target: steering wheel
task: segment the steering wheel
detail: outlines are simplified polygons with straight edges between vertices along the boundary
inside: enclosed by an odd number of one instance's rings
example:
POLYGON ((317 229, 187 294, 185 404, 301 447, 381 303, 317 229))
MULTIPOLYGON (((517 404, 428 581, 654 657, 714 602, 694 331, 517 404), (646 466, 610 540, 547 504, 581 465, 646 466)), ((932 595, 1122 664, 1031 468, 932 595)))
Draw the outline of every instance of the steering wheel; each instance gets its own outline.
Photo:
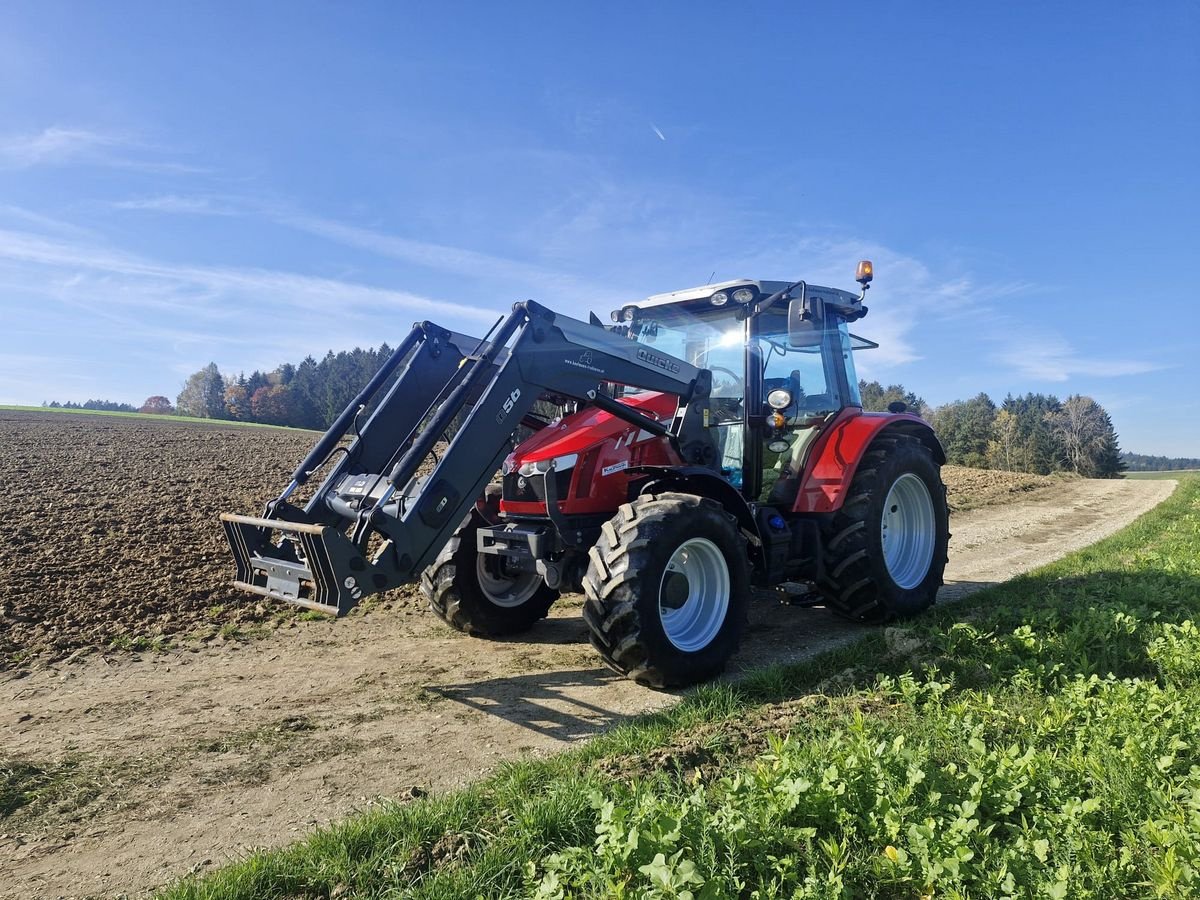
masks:
POLYGON ((739 393, 745 394, 741 388, 743 381, 743 376, 737 373, 732 370, 722 366, 708 366, 709 370, 714 373, 721 373, 729 375, 733 385, 739 388, 739 393))

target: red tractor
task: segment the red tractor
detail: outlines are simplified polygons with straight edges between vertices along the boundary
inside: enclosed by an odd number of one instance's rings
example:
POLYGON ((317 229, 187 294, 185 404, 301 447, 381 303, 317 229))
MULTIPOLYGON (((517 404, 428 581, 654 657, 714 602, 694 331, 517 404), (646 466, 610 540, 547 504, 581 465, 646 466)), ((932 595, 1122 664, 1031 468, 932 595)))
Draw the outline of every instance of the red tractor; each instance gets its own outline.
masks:
POLYGON ((947 559, 948 515, 940 469, 945 454, 928 424, 896 404, 888 414, 863 412, 851 352, 877 345, 849 333, 848 325, 864 316, 871 265, 859 264, 860 294, 797 282, 735 281, 661 295, 613 311, 611 326, 570 320, 527 300, 481 341, 421 322, 296 470, 292 482, 260 518, 222 515, 238 567, 237 583, 246 590, 341 614, 366 595, 418 579, 435 613, 460 631, 483 636, 513 634, 535 626, 562 592, 582 590, 592 642, 610 668, 658 688, 694 683, 720 672, 737 647, 755 588, 810 595, 845 617, 871 624, 914 614, 933 604, 947 559), (293 490, 331 461, 329 476, 303 509, 287 502, 293 490), (548 400, 562 414, 550 420, 535 414, 548 400), (347 448, 342 438, 366 415, 347 448))

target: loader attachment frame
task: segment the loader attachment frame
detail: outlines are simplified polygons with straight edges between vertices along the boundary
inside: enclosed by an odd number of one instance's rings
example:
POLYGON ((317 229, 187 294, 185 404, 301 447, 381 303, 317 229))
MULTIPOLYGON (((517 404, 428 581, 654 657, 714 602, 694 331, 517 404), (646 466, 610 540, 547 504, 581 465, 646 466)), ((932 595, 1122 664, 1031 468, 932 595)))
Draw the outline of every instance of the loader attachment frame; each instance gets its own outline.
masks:
POLYGON ((690 464, 713 465, 716 448, 704 423, 711 373, 600 327, 557 314, 532 301, 523 301, 481 341, 426 322, 419 323, 297 467, 287 488, 257 517, 224 513, 221 518, 237 567, 236 586, 251 592, 343 616, 366 596, 413 581, 431 563, 476 502, 512 448, 514 434, 544 393, 595 403, 639 425, 645 417, 597 393, 602 381, 669 393, 680 397, 680 408, 666 433, 681 457, 690 464), (329 462, 330 472, 303 509, 288 502, 292 494, 329 462), (445 452, 425 475, 419 472, 456 420, 458 427, 445 452), (379 394, 383 397, 347 446, 343 441, 379 394))

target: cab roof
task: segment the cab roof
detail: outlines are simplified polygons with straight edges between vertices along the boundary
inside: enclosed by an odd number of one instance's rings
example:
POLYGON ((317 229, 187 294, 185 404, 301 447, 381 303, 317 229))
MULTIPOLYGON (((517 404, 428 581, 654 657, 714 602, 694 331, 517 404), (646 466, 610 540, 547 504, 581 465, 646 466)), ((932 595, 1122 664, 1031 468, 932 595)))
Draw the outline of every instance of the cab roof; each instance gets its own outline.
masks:
MULTIPOLYGON (((632 306, 640 310, 699 301, 705 301, 721 290, 729 293, 743 287, 749 287, 755 291, 756 298, 765 297, 787 288, 795 282, 772 280, 737 279, 723 282, 652 295, 643 300, 626 304, 622 309, 632 306)), ((861 299, 858 294, 830 287, 808 284, 806 290, 810 296, 815 296, 843 312, 861 308, 861 299)), ((614 310, 614 321, 618 321, 620 310, 614 310)), ((738 305, 730 302, 731 308, 738 305)))

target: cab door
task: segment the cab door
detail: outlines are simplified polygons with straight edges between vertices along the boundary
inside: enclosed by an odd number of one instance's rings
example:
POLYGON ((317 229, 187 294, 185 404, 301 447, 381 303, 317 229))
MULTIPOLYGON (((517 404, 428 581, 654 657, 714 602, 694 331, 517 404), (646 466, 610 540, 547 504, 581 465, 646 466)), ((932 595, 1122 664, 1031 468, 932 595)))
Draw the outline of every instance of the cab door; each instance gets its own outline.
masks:
POLYGON ((761 455, 759 488, 755 500, 790 508, 795 498, 807 451, 823 424, 844 406, 837 371, 841 364, 842 342, 836 328, 812 346, 794 347, 788 345, 785 317, 768 314, 760 325, 757 341, 762 370, 761 397, 766 421, 760 437, 761 455))

